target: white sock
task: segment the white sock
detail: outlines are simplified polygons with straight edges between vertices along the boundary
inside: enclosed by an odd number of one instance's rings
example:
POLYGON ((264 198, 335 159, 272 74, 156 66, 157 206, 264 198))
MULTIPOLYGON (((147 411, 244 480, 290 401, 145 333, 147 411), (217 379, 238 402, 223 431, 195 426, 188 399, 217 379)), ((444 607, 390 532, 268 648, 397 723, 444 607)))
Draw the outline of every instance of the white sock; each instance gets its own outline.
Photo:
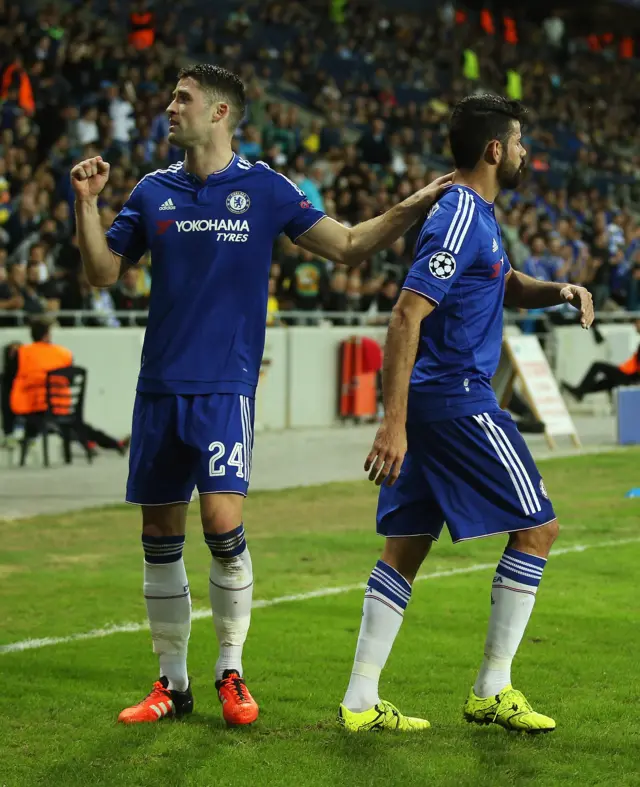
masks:
POLYGON ((370 709, 379 702, 378 690, 380 674, 386 663, 403 620, 403 616, 411 594, 411 585, 393 568, 380 560, 371 573, 365 593, 362 619, 350 681, 343 702, 344 706, 354 712, 360 712, 370 709))
POLYGON ((183 560, 181 556, 184 536, 157 538, 143 536, 143 543, 145 551, 144 574, 144 592, 153 644, 153 650, 159 657, 161 676, 166 676, 169 682, 168 687, 179 691, 185 691, 189 684, 187 669, 187 652, 190 633, 191 611, 191 601, 187 577, 183 560), (168 559, 172 562, 149 562, 168 559), (174 559, 176 554, 180 555, 179 559, 174 559))
POLYGON ((492 585, 491 601, 492 606, 484 652, 484 659, 474 686, 474 692, 478 697, 485 698, 496 695, 511 683, 511 665, 523 636, 530 617, 546 560, 507 547, 498 565, 492 585))
POLYGON ((250 624, 253 589, 253 577, 251 557, 245 541, 243 525, 236 529, 221 536, 205 534, 205 539, 212 552, 212 559, 210 571, 209 591, 215 629, 219 644, 219 654, 215 669, 215 680, 220 680, 226 670, 236 670, 243 676, 242 655, 250 624))

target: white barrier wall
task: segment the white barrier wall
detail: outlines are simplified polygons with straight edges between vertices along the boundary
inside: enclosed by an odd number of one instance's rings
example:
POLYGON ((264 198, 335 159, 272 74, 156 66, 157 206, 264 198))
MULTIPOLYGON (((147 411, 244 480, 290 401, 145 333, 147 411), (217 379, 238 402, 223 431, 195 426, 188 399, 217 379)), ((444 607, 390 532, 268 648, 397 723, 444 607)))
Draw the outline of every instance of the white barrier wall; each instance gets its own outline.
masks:
MULTIPOLYGON (((256 430, 331 426, 336 420, 339 371, 339 343, 350 335, 367 335, 382 343, 386 333, 386 327, 354 327, 311 326, 293 328, 275 327, 267 330, 264 365, 256 401, 256 430)), ((73 351, 75 362, 89 370, 85 414, 88 422, 117 436, 129 434, 143 335, 143 328, 57 328, 53 339, 73 351)), ((572 383, 579 380, 595 359, 618 364, 630 357, 640 339, 632 325, 605 325, 600 328, 606 340, 601 346, 595 343, 593 333, 574 326, 555 329, 555 375, 572 383)), ((0 348, 12 341, 29 342, 30 338, 27 328, 2 328, 0 332, 0 348)))
POLYGON ((340 373, 339 360, 339 345, 344 339, 354 335, 370 337, 383 344, 386 333, 386 327, 379 328, 316 326, 289 328, 289 365, 288 386, 289 398, 288 425, 293 428, 302 427, 321 427, 333 424, 336 420, 340 373))

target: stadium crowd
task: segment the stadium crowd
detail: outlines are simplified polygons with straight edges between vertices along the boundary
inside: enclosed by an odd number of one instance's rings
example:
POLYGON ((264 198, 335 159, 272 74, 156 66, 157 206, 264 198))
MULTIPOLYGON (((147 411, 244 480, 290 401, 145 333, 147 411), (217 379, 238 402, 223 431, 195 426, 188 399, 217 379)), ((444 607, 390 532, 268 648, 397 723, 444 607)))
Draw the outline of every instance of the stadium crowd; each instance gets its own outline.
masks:
MULTIPOLYGON (((78 160, 100 154, 112 164, 111 175, 99 205, 106 230, 140 176, 181 159, 181 151, 168 146, 165 110, 178 67, 190 59, 209 59, 240 72, 247 86, 248 110, 235 139, 237 153, 252 162, 262 159, 300 185, 312 203, 343 223, 356 223, 380 213, 450 167, 444 123, 455 101, 472 90, 495 90, 523 100, 533 111, 524 141, 530 151, 531 176, 525 188, 501 197, 497 212, 512 265, 537 278, 586 284, 593 292, 597 309, 640 309, 640 225, 635 182, 640 171, 640 130, 634 102, 640 76, 628 60, 621 61, 615 44, 604 42, 596 53, 557 16, 538 24, 520 22, 510 43, 447 3, 425 19, 353 1, 342 25, 330 20, 325 2, 271 2, 241 6, 219 3, 215 17, 199 13, 196 2, 185 5, 192 17, 180 25, 178 10, 150 12, 141 2, 128 21, 115 1, 100 15, 89 1, 63 12, 51 4, 30 16, 15 2, 0 0, 0 31, 4 56, 0 93, 0 325, 16 324, 15 312, 89 311, 83 324, 116 326, 127 321, 115 313, 146 310, 154 266, 148 256, 110 291, 93 288, 83 274, 74 228, 69 170, 78 160), (135 25, 134 14, 147 19, 146 31, 135 25)), ((286 321, 286 310, 379 314, 391 309, 408 270, 418 229, 350 274, 282 239, 275 249, 270 285, 269 322, 286 321)))

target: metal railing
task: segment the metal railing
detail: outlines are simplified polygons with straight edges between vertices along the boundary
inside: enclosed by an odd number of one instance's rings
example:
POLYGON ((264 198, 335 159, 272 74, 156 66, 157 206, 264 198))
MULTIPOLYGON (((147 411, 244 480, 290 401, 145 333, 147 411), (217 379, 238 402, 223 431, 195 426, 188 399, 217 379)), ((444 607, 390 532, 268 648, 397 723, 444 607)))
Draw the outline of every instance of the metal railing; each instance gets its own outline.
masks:
MULTIPOLYGON (((115 311, 108 314, 87 310, 63 310, 39 314, 18 310, 0 310, 0 327, 26 326, 35 317, 46 317, 64 320, 66 327, 110 327, 107 322, 115 317, 122 327, 144 327, 148 318, 148 310, 115 311)), ((292 310, 269 314, 269 325, 273 319, 275 324, 288 325, 319 325, 328 323, 350 326, 367 325, 371 326, 388 324, 391 313, 347 312, 292 310)), ((558 312, 552 312, 536 310, 522 313, 504 310, 504 324, 517 324, 525 322, 540 321, 550 325, 565 324, 569 325, 577 321, 577 312, 573 321, 569 313, 565 313, 563 317, 559 317, 558 312)), ((602 311, 597 314, 598 323, 611 323, 628 322, 640 319, 640 311, 602 311)))

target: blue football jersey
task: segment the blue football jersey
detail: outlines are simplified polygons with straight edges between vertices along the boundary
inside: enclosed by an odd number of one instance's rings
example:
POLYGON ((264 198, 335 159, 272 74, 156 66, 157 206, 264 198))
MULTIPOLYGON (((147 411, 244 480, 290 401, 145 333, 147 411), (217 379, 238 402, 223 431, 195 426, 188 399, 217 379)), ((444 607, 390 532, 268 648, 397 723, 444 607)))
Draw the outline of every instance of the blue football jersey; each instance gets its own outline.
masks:
POLYGON ((486 201, 470 188, 454 184, 430 211, 419 236, 414 261, 403 287, 421 294, 437 305, 434 311, 422 322, 418 353, 412 374, 409 398, 410 418, 432 421, 474 414, 497 404, 491 385, 501 354, 505 281, 510 265, 503 248, 500 229, 495 217, 494 204, 486 201))
POLYGON ((138 388, 140 392, 189 394, 230 393, 254 396, 264 347, 269 277, 273 243, 283 231, 294 241, 321 220, 325 214, 313 208, 297 186, 262 162, 253 165, 235 155, 227 167, 203 181, 186 171, 182 162, 142 177, 106 235, 110 250, 137 263, 146 251, 150 250, 152 279, 148 323, 143 346, 138 388))

